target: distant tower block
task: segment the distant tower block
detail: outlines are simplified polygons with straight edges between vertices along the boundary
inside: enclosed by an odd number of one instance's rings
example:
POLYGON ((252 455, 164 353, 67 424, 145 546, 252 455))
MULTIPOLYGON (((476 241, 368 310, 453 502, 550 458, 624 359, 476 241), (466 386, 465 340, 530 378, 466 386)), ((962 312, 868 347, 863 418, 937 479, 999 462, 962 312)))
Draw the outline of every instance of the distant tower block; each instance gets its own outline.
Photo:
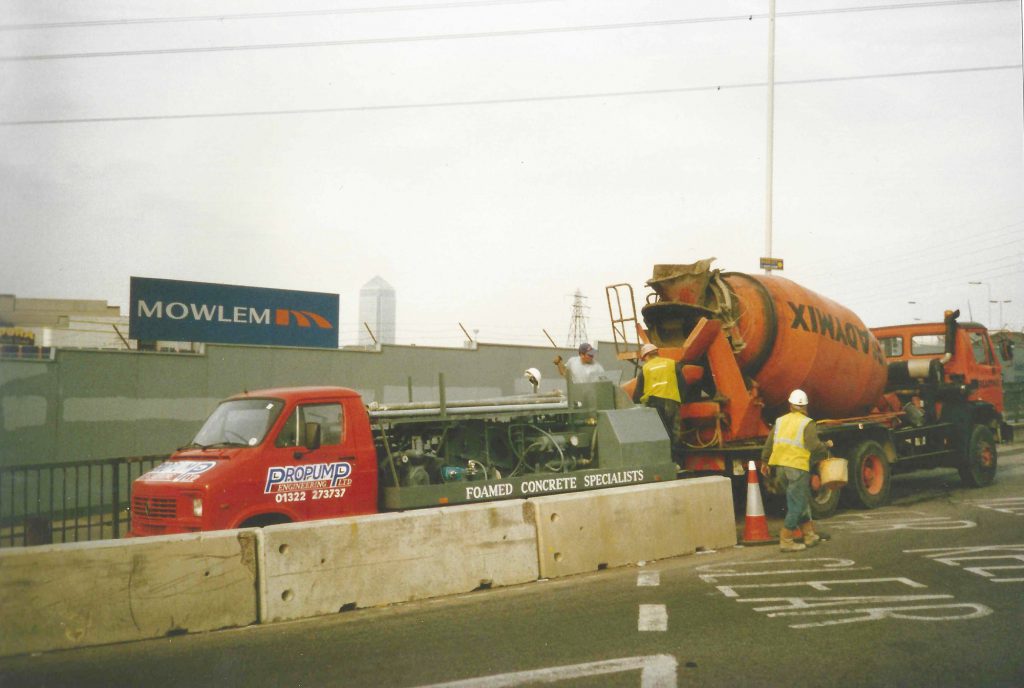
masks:
POLYGON ((392 286, 379 276, 375 276, 360 289, 359 326, 359 344, 365 346, 372 346, 374 342, 364 324, 368 325, 377 339, 378 344, 395 344, 396 316, 396 293, 392 286))
POLYGON ((567 346, 571 348, 576 348, 582 343, 588 341, 586 326, 587 317, 585 315, 585 309, 590 308, 583 303, 586 298, 578 288, 574 295, 574 300, 569 328, 569 334, 567 340, 567 346))

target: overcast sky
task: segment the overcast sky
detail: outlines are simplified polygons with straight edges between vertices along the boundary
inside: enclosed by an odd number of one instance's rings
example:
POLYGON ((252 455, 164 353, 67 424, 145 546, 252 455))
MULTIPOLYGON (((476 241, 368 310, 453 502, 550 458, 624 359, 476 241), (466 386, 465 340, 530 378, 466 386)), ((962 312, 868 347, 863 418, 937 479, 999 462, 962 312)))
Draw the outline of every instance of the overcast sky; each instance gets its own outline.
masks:
MULTIPOLYGON (((630 282, 641 299, 654 263, 689 263, 715 255, 722 270, 756 272, 765 250, 768 0, 536 1, 321 0, 281 3, 252 0, 9 0, 0 6, 0 292, 25 297, 100 299, 127 308, 130 275, 339 293, 342 345, 358 338, 358 289, 378 274, 397 290, 399 342, 460 346, 460 322, 484 342, 547 344, 543 329, 564 343, 576 289, 588 296, 590 338, 610 339, 604 286, 630 282)), ((939 318, 954 307, 988 324, 1024 328, 1024 131, 1020 0, 777 0, 773 251, 788 277, 855 310, 869 326, 939 318)))

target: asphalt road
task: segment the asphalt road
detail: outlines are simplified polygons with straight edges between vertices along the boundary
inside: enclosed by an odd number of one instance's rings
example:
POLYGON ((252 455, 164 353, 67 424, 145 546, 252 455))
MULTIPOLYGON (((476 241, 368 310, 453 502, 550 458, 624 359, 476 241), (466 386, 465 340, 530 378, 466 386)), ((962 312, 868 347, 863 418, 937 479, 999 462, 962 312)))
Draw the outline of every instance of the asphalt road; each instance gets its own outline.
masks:
MULTIPOLYGON (((996 484, 980 490, 962 490, 955 470, 930 471, 896 478, 891 506, 872 511, 844 511, 820 525, 833 539, 805 552, 783 555, 771 546, 734 548, 573 577, 388 608, 355 611, 311 620, 0 660, 0 686, 423 686, 448 683, 477 686, 721 686, 744 685, 815 686, 1024 686, 1024 446, 1002 447, 996 484)), ((769 518, 774 533, 779 520, 769 518)))

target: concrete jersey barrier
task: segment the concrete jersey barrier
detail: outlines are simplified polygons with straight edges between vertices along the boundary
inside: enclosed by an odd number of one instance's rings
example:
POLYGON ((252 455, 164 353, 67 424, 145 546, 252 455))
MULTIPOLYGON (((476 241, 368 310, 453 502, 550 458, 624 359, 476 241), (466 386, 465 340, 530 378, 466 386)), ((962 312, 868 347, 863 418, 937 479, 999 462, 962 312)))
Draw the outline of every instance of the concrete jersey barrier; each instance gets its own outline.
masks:
POLYGON ((405 602, 527 582, 693 553, 700 548, 719 548, 737 544, 730 481, 722 476, 569 494, 282 525, 265 528, 38 547, 0 551, 0 656, 63 649, 332 614, 343 610, 405 602))
POLYGON ((524 512, 524 500, 464 505, 270 527, 265 529, 265 559, 261 587, 261 622, 310 617, 353 609, 463 593, 483 587, 500 587, 538 579, 535 525, 524 512))
POLYGON ((0 551, 0 656, 154 638, 177 633, 204 631, 248 625, 257 622, 256 592, 259 530, 246 530, 157 537, 135 540, 89 542, 0 551))
POLYGON ((549 578, 583 573, 606 567, 614 567, 694 553, 698 548, 711 549, 736 545, 737 540, 730 479, 715 476, 581 493, 545 496, 530 500, 538 531, 538 556, 540 575, 549 578))

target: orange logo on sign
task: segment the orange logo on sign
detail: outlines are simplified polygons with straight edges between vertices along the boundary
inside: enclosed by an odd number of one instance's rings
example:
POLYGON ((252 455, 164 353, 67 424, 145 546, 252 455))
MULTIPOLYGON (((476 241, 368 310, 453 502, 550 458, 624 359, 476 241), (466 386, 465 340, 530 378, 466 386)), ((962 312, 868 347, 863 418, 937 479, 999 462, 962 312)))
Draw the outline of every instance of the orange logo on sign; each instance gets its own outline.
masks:
POLYGON ((288 326, 293 315, 298 326, 302 328, 306 328, 311 327, 311 321, 317 325, 320 329, 332 329, 332 325, 328 320, 317 314, 309 311, 299 311, 288 309, 276 309, 275 316, 275 324, 279 326, 288 326))

